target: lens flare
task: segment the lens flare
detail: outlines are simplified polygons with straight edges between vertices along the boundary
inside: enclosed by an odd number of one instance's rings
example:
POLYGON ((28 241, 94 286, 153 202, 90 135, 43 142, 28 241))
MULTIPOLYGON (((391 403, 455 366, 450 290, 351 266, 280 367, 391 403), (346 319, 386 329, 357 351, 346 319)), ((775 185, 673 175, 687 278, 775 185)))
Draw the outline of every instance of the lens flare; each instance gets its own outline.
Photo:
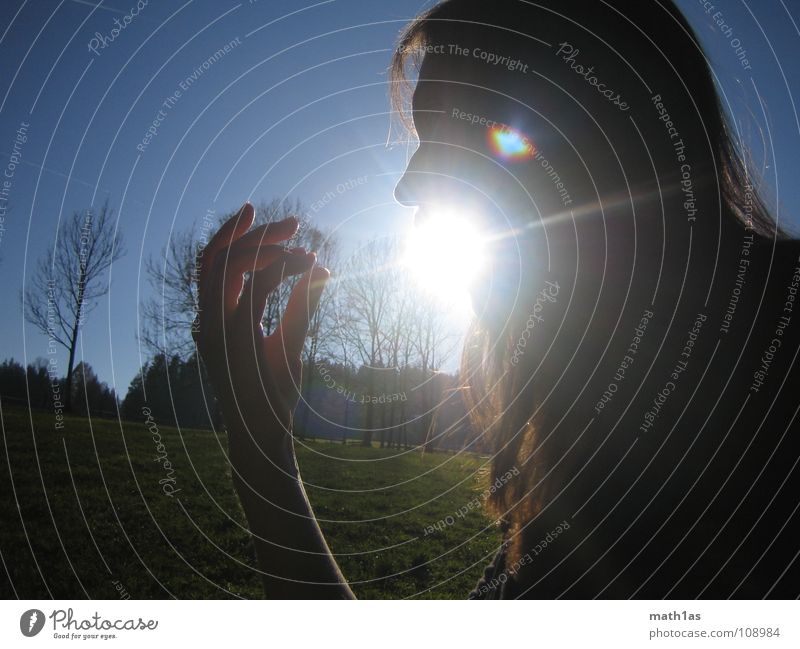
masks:
POLYGON ((496 125, 489 128, 487 134, 489 145, 494 154, 503 159, 509 161, 522 161, 530 159, 535 153, 535 147, 528 137, 522 133, 506 125, 496 125))

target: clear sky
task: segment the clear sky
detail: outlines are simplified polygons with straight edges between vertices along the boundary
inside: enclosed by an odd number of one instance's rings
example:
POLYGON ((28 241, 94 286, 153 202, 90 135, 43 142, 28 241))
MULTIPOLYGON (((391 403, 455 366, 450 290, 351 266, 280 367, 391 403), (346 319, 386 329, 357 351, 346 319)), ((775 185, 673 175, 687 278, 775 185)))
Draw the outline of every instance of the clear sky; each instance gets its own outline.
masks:
MULTIPOLYGON (((46 340, 22 320, 18 294, 36 259, 52 245, 57 222, 77 210, 109 200, 116 209, 129 253, 111 271, 111 291, 85 323, 79 353, 123 396, 142 359, 135 337, 139 303, 149 293, 143 264, 150 255, 158 255, 171 233, 199 224, 210 209, 223 214, 250 200, 297 197, 316 209, 310 214, 321 227, 335 229, 347 244, 409 228, 411 213, 393 203, 392 191, 409 153, 404 145, 387 147, 389 128, 386 71, 395 37, 403 25, 430 2, 419 0, 261 0, 238 2, 226 0, 139 0, 108 0, 97 6, 95 0, 4 0, 0 5, 0 166, 7 169, 21 125, 28 140, 17 147, 22 159, 12 173, 8 212, 0 230, 0 359, 12 356, 24 363, 46 355, 46 340), (212 62, 213 53, 227 45, 229 52, 212 62), (127 25, 114 36, 115 18, 127 25)), ((800 223, 800 188, 797 160, 800 126, 795 105, 800 84, 800 4, 797 0, 719 1, 680 0, 680 4, 707 44, 725 94, 759 162, 765 159, 774 202, 777 192, 780 222, 800 223), (735 46, 745 49, 751 70, 744 69, 736 55, 735 46), (713 16, 719 11, 732 32, 724 35, 713 16), (767 123, 755 93, 759 92, 766 106, 767 123)))

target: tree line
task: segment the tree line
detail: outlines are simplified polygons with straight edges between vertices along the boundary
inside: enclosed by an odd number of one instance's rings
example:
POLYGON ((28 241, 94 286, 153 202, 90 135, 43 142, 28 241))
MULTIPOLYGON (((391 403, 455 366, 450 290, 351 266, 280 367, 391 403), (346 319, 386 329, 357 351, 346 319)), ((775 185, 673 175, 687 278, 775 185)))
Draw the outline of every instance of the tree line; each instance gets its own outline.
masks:
MULTIPOLYGON (((308 213, 302 203, 276 200, 256 205, 256 225, 279 220, 291 215, 300 217, 300 228, 289 245, 317 251, 318 262, 333 272, 311 324, 304 349, 300 405, 294 417, 296 436, 324 437, 392 447, 462 445, 473 441, 458 392, 457 378, 440 370, 453 356, 457 342, 448 331, 441 306, 412 280, 407 269, 400 264, 401 244, 396 238, 373 239, 346 254, 336 237, 301 216, 308 213)), ((121 417, 138 421, 145 407, 161 424, 214 429, 223 422, 190 333, 197 305, 196 259, 214 230, 231 215, 225 214, 199 231, 194 227, 173 235, 158 255, 150 256, 145 266, 151 294, 141 305, 142 321, 137 337, 149 356, 118 405, 121 417)), ((63 398, 68 412, 117 410, 117 397, 82 361, 74 368, 80 326, 109 287, 104 274, 124 253, 123 241, 107 203, 96 214, 89 210, 75 213, 61 225, 53 251, 41 259, 26 291, 21 296, 25 318, 48 338, 48 355, 56 345, 67 351, 68 361, 63 383, 63 398)), ((19 380, 38 387, 30 391, 32 405, 52 402, 52 369, 41 363, 24 368, 10 361, 2 367, 9 380, 0 384, 0 395, 20 395, 19 380), (43 376, 50 379, 50 397, 46 391, 43 376)), ((261 322, 266 334, 274 332, 297 278, 290 278, 269 297, 261 322)))
POLYGON ((64 377, 53 376, 49 361, 38 357, 34 362, 24 366, 13 359, 6 359, 0 365, 0 398, 5 402, 23 403, 35 409, 43 409, 55 412, 65 408, 66 399, 69 394, 70 412, 79 416, 116 417, 119 403, 115 391, 99 379, 89 364, 82 361, 73 369, 70 382, 64 377))

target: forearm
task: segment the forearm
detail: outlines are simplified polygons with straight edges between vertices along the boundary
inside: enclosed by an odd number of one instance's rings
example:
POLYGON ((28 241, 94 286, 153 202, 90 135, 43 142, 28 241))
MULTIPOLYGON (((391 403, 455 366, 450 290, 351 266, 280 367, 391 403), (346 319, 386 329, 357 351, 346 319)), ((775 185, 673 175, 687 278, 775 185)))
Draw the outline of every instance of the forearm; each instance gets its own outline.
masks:
MULTIPOLYGON (((282 599, 345 599, 354 597, 326 543, 304 490, 290 444, 278 454, 273 451, 267 456, 251 442, 231 449, 234 483, 252 532, 259 566, 262 572, 266 598, 282 599)), ((239 441, 245 436, 237 435, 239 441)))
POLYGON ((282 245, 296 234, 300 221, 293 217, 252 228, 256 209, 248 201, 237 214, 228 219, 198 254, 199 273, 197 314, 191 332, 227 421, 233 478, 253 536, 268 598, 344 598, 353 596, 326 544, 303 489, 295 462, 290 435, 292 414, 298 402, 297 386, 302 384, 302 352, 308 329, 330 272, 316 265, 315 253, 282 245), (291 291, 277 330, 266 336, 260 322, 271 294, 290 276, 302 275, 291 291))

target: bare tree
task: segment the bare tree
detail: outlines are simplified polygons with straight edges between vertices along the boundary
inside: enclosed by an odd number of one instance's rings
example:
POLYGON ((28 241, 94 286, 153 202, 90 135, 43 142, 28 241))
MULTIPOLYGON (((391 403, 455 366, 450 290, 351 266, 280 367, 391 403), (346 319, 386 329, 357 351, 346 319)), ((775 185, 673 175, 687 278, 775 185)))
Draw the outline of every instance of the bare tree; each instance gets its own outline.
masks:
POLYGON ((372 444, 375 430, 379 428, 381 446, 408 446, 408 428, 406 423, 411 381, 416 380, 423 413, 421 423, 425 429, 430 428, 431 415, 439 384, 436 380, 441 365, 449 359, 455 350, 455 341, 447 326, 445 307, 415 283, 400 262, 400 245, 396 238, 369 241, 354 254, 343 268, 336 289, 338 295, 335 306, 336 334, 344 363, 355 360, 361 365, 360 374, 365 377, 365 396, 374 397, 384 393, 386 399, 378 419, 374 399, 365 399, 366 413, 362 442, 366 447, 372 444))
MULTIPOLYGON (((318 358, 322 352, 336 347, 336 330, 334 314, 335 303, 333 290, 327 290, 322 293, 316 310, 310 322, 302 357, 304 368, 302 379, 302 393, 309 400, 318 358)), ((336 282, 336 272, 339 265, 339 248, 337 240, 332 236, 313 226, 305 221, 301 225, 297 238, 298 244, 309 250, 317 252, 317 263, 329 269, 332 273, 332 280, 336 282)), ((305 432, 311 408, 308 402, 304 410, 303 422, 299 429, 300 436, 305 432)))
POLYGON ((186 360, 194 351, 194 343, 189 333, 196 313, 195 262, 197 243, 194 228, 174 235, 157 258, 149 257, 146 266, 146 273, 154 295, 143 302, 141 311, 142 319, 140 331, 140 341, 155 355, 161 353, 168 357, 177 356, 186 360))
POLYGON ((446 323, 446 313, 437 299, 421 292, 413 303, 413 314, 410 318, 412 329, 411 333, 418 356, 418 361, 423 372, 436 371, 451 358, 455 350, 455 340, 446 323))
MULTIPOLYGON (((397 298, 399 270, 398 265, 398 245, 395 239, 371 240, 353 255, 343 270, 338 289, 343 293, 339 305, 346 313, 348 327, 342 334, 347 336, 348 344, 362 364, 366 377, 367 397, 375 396, 379 372, 385 372, 391 356, 387 343, 393 305, 397 298)), ((366 419, 362 441, 363 446, 371 446, 375 427, 375 408, 370 399, 366 408, 366 419)))
POLYGON ((419 298, 419 290, 407 273, 398 267, 398 272, 394 274, 394 290, 385 329, 385 343, 388 366, 394 368, 393 372, 384 374, 385 383, 383 388, 385 392, 391 392, 393 398, 387 401, 389 407, 383 410, 381 441, 381 447, 399 445, 402 441, 407 445, 407 428, 405 424, 407 396, 408 369, 415 359, 414 321, 415 307, 419 298))
POLYGON ((425 450, 431 450, 435 444, 436 438, 431 429, 434 420, 432 411, 438 385, 434 379, 439 372, 440 367, 451 357, 455 350, 455 341, 445 322, 445 316, 441 305, 432 296, 421 294, 414 303, 415 308, 411 318, 412 336, 422 374, 420 389, 422 397, 423 426, 426 431, 425 450))
MULTIPOLYGON (((342 369, 342 380, 347 382, 347 386, 351 385, 355 372, 352 364, 353 360, 357 355, 351 343, 353 325, 350 314, 346 307, 346 299, 344 295, 344 291, 340 290, 341 278, 337 277, 334 283, 329 282, 327 288, 334 289, 329 291, 330 307, 330 319, 329 334, 324 348, 325 356, 336 361, 342 369)), ((341 443, 346 445, 350 428, 350 391, 349 386, 344 395, 344 419, 341 425, 341 443)))
POLYGON ((101 297, 107 293, 110 287, 103 277, 111 265, 125 254, 122 238, 112 217, 113 211, 106 202, 96 215, 91 209, 76 212, 61 225, 52 252, 42 257, 36 265, 28 287, 21 297, 25 319, 50 339, 68 350, 68 365, 65 378, 65 410, 71 411, 73 371, 80 328, 101 297))

